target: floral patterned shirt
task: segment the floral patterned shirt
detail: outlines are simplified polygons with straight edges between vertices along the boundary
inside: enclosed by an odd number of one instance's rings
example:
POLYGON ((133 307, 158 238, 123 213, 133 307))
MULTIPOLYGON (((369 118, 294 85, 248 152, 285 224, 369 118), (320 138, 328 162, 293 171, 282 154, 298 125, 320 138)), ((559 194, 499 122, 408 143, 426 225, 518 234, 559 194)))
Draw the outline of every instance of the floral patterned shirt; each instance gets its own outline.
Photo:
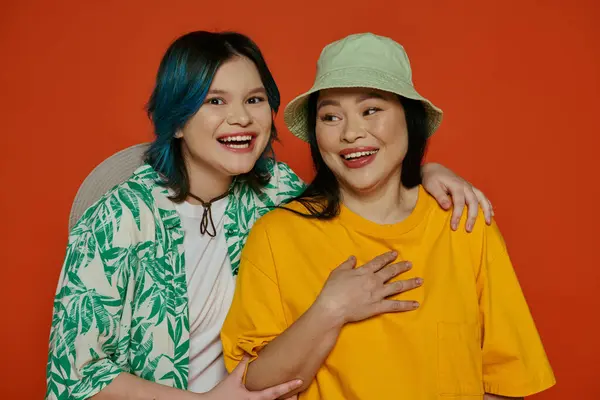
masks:
MULTIPOLYGON (((189 355, 189 329, 187 287, 181 222, 166 189, 158 184, 159 176, 150 165, 143 165, 125 182, 111 190, 85 212, 71 232, 54 304, 47 369, 47 399, 87 399, 96 394, 122 372, 132 373, 144 379, 180 389, 187 389, 189 355)), ((266 212, 300 194, 305 188, 304 182, 285 164, 271 160, 266 163, 271 176, 270 182, 258 193, 242 182, 234 182, 231 187, 228 205, 225 214, 225 233, 233 274, 237 274, 241 250, 255 221, 266 212)))

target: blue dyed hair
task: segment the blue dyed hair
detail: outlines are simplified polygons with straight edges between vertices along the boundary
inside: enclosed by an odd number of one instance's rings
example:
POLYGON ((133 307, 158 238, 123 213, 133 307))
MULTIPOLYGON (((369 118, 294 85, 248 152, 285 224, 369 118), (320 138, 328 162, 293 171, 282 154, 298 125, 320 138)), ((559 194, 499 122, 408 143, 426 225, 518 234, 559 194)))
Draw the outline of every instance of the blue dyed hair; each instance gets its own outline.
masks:
MULTIPOLYGON (((223 63, 236 56, 246 57, 256 65, 267 95, 269 105, 276 114, 279 109, 280 103, 280 93, 272 75, 257 45, 247 36, 232 32, 215 33, 204 31, 195 31, 180 37, 168 48, 160 64, 154 89, 147 105, 147 113, 153 124, 156 138, 146 153, 146 160, 163 178, 162 184, 174 191, 173 201, 182 202, 189 196, 189 180, 182 153, 181 140, 175 138, 175 134, 194 116, 203 103, 216 72, 223 63)), ((277 139, 277 132, 273 123, 269 144, 254 167, 250 172, 238 178, 246 180, 256 191, 269 182, 270 176, 264 165, 265 158, 272 157, 272 141, 277 139)))

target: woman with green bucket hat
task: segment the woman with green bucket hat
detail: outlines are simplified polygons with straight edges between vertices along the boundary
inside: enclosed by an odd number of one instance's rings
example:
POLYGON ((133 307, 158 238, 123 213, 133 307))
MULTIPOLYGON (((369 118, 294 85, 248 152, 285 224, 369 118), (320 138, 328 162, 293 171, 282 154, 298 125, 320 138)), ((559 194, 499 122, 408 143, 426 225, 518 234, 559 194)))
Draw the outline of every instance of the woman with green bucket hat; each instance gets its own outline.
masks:
POLYGON ((246 371, 246 386, 254 390, 291 379, 302 379, 304 385, 290 394, 300 393, 300 399, 429 399, 520 398, 547 389, 555 383, 554 376, 508 255, 506 246, 496 224, 476 226, 471 234, 450 228, 451 213, 440 208, 420 183, 421 166, 427 142, 442 122, 442 111, 414 89, 409 60, 402 46, 390 39, 372 34, 357 34, 328 45, 320 55, 314 87, 288 104, 284 118, 291 132, 310 144, 317 177, 295 201, 262 217, 252 228, 244 250, 233 304, 221 333, 228 370, 232 370, 245 355, 253 358, 246 371), (394 276, 402 272, 412 279, 401 281, 394 276), (339 296, 339 287, 345 287, 344 296, 339 296))
MULTIPOLYGON (((143 164, 127 180, 116 180, 109 185, 112 189, 90 201, 89 192, 75 201, 74 209, 88 203, 70 232, 66 254, 56 290, 48 351, 46 399, 51 400, 76 399, 245 399, 264 400, 277 398, 299 383, 295 380, 261 391, 250 392, 243 385, 244 364, 228 376, 223 360, 219 334, 233 295, 241 252, 251 227, 260 216, 301 193, 306 185, 287 165, 274 159, 270 146, 277 136, 273 120, 280 104, 279 90, 260 50, 250 38, 240 33, 195 31, 177 38, 169 47, 162 58, 147 109, 156 136, 145 155, 143 164)), ((469 184, 442 166, 432 164, 424 174, 425 186, 450 208, 447 192, 451 194, 457 219, 462 213, 467 196, 470 216, 474 221, 480 201, 490 223, 491 209, 486 198, 469 184)), ((111 173, 101 178, 112 182, 117 174, 111 173)), ((112 169, 121 170, 118 162, 112 169)))

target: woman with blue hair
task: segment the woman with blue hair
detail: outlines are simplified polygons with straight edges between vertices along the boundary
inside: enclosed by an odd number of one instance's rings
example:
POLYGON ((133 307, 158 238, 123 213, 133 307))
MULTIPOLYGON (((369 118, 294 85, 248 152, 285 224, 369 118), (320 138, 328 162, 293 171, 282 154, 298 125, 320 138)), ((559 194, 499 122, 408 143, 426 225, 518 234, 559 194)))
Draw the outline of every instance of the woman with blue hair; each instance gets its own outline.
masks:
MULTIPOLYGON (((274 160, 271 145, 277 136, 273 119, 280 106, 279 91, 258 47, 246 36, 235 33, 214 33, 199 31, 183 35, 171 45, 162 59, 147 110, 157 135, 146 156, 146 162, 127 181, 111 190, 85 212, 71 232, 54 304, 47 374, 47 399, 200 399, 274 399, 299 387, 300 381, 291 381, 262 391, 248 392, 243 383, 244 363, 228 377, 224 364, 219 334, 232 300, 241 251, 251 227, 259 217, 303 192, 305 184, 286 164, 274 160)), ((452 223, 455 230, 466 200, 469 207, 468 230, 472 229, 480 204, 486 213, 486 222, 491 223, 491 206, 482 193, 441 165, 427 165, 423 174, 424 188, 435 196, 444 208, 455 207, 452 223)), ((331 290, 334 295, 347 289, 342 285, 331 290)), ((409 311, 412 302, 399 303, 409 311)), ((392 269, 390 275, 399 275, 401 271, 392 269)))

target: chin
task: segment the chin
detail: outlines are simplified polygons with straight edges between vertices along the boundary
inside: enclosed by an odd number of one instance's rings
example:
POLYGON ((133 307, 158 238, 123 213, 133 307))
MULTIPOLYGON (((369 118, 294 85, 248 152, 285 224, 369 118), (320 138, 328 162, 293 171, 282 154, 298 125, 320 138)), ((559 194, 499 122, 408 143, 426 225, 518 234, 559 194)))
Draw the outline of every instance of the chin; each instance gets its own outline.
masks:
POLYGON ((351 180, 343 180, 346 187, 354 192, 361 193, 366 193, 370 192, 375 189, 378 188, 381 182, 380 180, 374 180, 370 179, 358 180, 353 179, 351 180))
POLYGON ((227 174, 231 176, 235 176, 245 174, 251 171, 254 167, 256 163, 257 159, 258 158, 250 160, 243 162, 240 160, 237 162, 227 163, 223 163, 220 168, 228 173, 227 174))

